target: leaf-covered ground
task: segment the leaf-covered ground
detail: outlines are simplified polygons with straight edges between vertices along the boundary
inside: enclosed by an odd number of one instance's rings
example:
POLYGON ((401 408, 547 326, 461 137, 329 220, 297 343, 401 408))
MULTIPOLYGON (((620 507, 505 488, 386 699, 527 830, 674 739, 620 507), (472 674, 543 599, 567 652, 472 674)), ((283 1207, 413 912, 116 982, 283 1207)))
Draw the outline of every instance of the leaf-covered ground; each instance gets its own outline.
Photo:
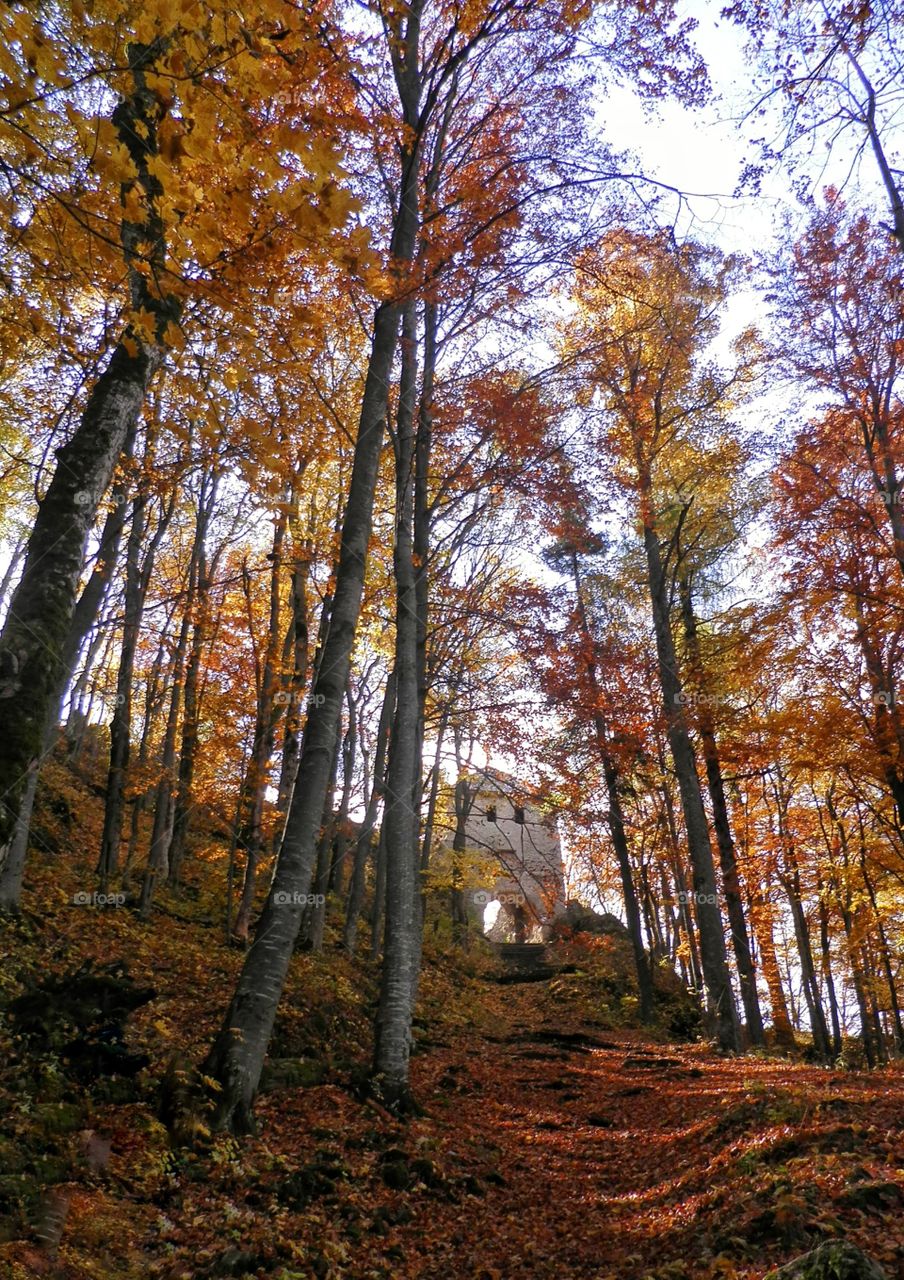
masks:
POLYGON ((367 964, 353 965, 331 945, 325 955, 296 957, 259 1113, 260 1135, 244 1141, 218 1136, 193 1150, 173 1147, 157 1113, 160 1083, 170 1061, 197 1061, 217 1024, 241 957, 223 942, 210 866, 200 852, 186 896, 161 898, 161 913, 145 925, 128 910, 72 905, 88 869, 51 859, 37 862, 22 922, 4 928, 8 958, 0 994, 4 1006, 22 990, 24 978, 125 958, 134 979, 158 993, 128 1021, 127 1047, 152 1059, 133 1079, 78 1079, 58 1049, 28 1045, 8 1019, 0 1023, 0 1110, 6 1119, 0 1146, 0 1277, 75 1280, 175 1280, 227 1276, 348 1280, 417 1277, 427 1280, 706 1280, 717 1277, 760 1278, 774 1265, 829 1237, 846 1235, 882 1262, 890 1280, 904 1276, 904 1076, 900 1064, 877 1072, 832 1071, 763 1056, 723 1060, 701 1046, 645 1036, 629 1025, 633 1003, 619 950, 607 939, 561 946, 557 958, 572 969, 545 983, 498 985, 482 947, 463 958, 428 938, 412 1074, 423 1114, 403 1125, 364 1098, 358 1084, 368 1056, 376 972, 367 964))

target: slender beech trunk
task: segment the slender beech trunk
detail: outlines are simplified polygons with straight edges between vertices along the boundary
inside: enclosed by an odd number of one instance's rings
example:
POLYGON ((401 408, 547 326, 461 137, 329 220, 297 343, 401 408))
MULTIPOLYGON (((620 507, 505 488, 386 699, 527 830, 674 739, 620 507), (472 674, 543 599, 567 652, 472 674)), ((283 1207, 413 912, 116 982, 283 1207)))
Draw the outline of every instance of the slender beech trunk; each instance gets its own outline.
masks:
MULTIPOLYGON (((423 309, 423 368, 417 415, 413 463, 413 528, 414 598, 416 614, 417 751, 418 765, 413 781, 412 803, 419 816, 423 798, 423 762, 425 742, 427 701, 430 686, 429 617, 431 569, 431 526, 430 483, 432 463, 433 423, 436 366, 438 357, 438 307, 433 299, 426 299, 423 309)), ((426 874, 430 856, 439 767, 447 714, 445 712, 440 723, 436 748, 436 761, 418 863, 419 883, 416 904, 418 919, 415 935, 415 954, 412 964, 413 986, 410 1000, 412 1009, 416 1007, 421 969, 424 925, 426 914, 426 874)), ((448 128, 457 95, 453 88, 449 93, 430 169, 425 182, 425 199, 432 208, 440 182, 448 128)))
POLYGON ((140 898, 140 916, 145 919, 149 916, 157 885, 168 873, 168 852, 172 833, 174 774, 176 762, 176 748, 184 682, 186 657, 191 626, 191 603, 194 591, 190 588, 171 665, 170 701, 160 761, 160 775, 154 792, 152 833, 140 898))
POLYGON ((593 720, 597 750, 602 761, 609 806, 608 822, 612 844, 618 862, 627 925, 632 946, 638 989, 641 1022, 647 1023, 652 1020, 654 999, 651 968, 644 943, 639 906, 635 887, 619 786, 619 770, 610 745, 609 735, 603 710, 604 701, 596 655, 596 640, 592 633, 584 595, 584 589, 577 552, 573 549, 570 557, 583 645, 585 671, 593 707, 593 720))
POLYGON ((176 751, 180 718, 182 712, 187 670, 187 655, 197 601, 206 567, 205 543, 212 506, 206 502, 206 484, 202 483, 190 560, 187 586, 178 638, 171 666, 172 675, 169 708, 160 764, 161 772, 154 796, 154 817, 148 857, 140 900, 140 913, 143 919, 149 915, 157 883, 169 874, 168 856, 171 844, 174 818, 176 751))
POLYGON ((772 1028, 775 1042, 778 1047, 793 1049, 795 1045, 794 1031, 788 1010, 774 938, 774 909, 767 890, 758 895, 752 915, 753 926, 762 962, 762 970, 768 992, 772 1019, 772 1028))
POLYGON ((421 845, 420 868, 422 875, 429 871, 441 773, 442 751, 448 724, 449 709, 448 704, 443 710, 438 724, 433 766, 430 775, 430 784, 421 845))
MULTIPOLYGON (((157 716, 165 701, 168 684, 168 676, 164 671, 168 640, 178 604, 175 600, 161 628, 160 640, 146 682, 142 726, 137 764, 137 769, 143 778, 146 772, 151 751, 151 732, 157 716)), ((130 819, 129 841, 121 879, 123 890, 128 891, 131 885, 131 878, 136 864, 141 832, 141 820, 151 798, 151 789, 146 788, 133 798, 130 819)))
MULTIPOLYGON (((126 482, 120 478, 113 488, 113 506, 105 520, 94 569, 78 599, 62 651, 64 673, 59 699, 48 704, 48 718, 43 736, 41 753, 30 770, 8 859, 0 872, 0 912, 17 913, 19 908, 32 814, 38 786, 41 767, 56 746, 63 694, 70 683, 82 644, 96 619, 109 589, 118 559, 126 507, 126 482)), ((127 436, 123 452, 130 454, 135 434, 134 428, 127 436)))
POLYGON ((687 943, 689 964, 694 989, 700 994, 703 990, 703 979, 695 921, 690 905, 691 899, 681 853, 675 809, 669 783, 665 773, 665 762, 661 744, 657 741, 657 757, 659 769, 663 779, 661 790, 670 859, 670 869, 677 894, 678 918, 687 943))
POLYGON ((791 908, 800 967, 803 993, 809 1015, 815 1052, 824 1061, 831 1060, 831 1045, 814 964, 808 924, 803 904, 799 866, 793 845, 783 832, 783 840, 785 855, 785 872, 780 878, 791 908))
POLYGON ((749 1041, 753 1046, 763 1046, 765 1039, 763 1022, 756 982, 756 973, 739 878, 735 845, 732 835, 721 764, 716 738, 707 680, 699 644, 698 625, 694 610, 690 580, 684 575, 679 584, 682 617, 688 661, 696 690, 701 696, 697 708, 697 725, 704 761, 719 856, 723 888, 749 1041))
POLYGON ((136 177, 123 187, 123 199, 134 189, 144 202, 146 215, 139 224, 123 219, 120 231, 129 278, 132 308, 148 310, 155 318, 156 342, 147 343, 130 330, 118 344, 92 390, 74 436, 56 451, 57 465, 38 511, 29 540, 22 576, 11 599, 0 641, 0 715, 4 724, 0 743, 0 871, 9 857, 17 826, 21 832, 24 800, 40 755, 52 710, 63 692, 66 670, 63 649, 72 620, 88 535, 131 430, 138 421, 151 380, 162 360, 162 333, 179 314, 175 302, 152 291, 152 281, 166 279, 163 225, 155 206, 162 188, 148 167, 157 150, 157 130, 165 110, 160 97, 146 86, 145 75, 163 46, 157 41, 151 47, 133 43, 127 49, 133 90, 113 111, 112 122, 135 167, 136 177))
POLYGON ((474 792, 467 775, 461 774, 456 782, 454 797, 455 826, 452 845, 451 885, 450 890, 453 939, 462 946, 466 943, 468 921, 464 893, 463 857, 467 848, 467 824, 474 798, 474 792))
POLYGON ((395 710, 395 676, 393 670, 387 680, 378 726, 374 754, 372 785, 363 823, 358 835, 348 896, 343 945, 349 954, 353 954, 356 946, 358 924, 364 899, 365 879, 367 859, 372 847, 374 830, 384 791, 386 751, 389 733, 395 710))
POLYGON ((383 943, 383 929, 386 895, 386 866, 387 862, 385 824, 381 827, 374 858, 374 893, 370 923, 370 959, 375 962, 381 954, 383 943))
MULTIPOLYGON (((699 932, 700 955, 709 1013, 714 1023, 719 1045, 723 1051, 737 1051, 740 1047, 738 1021, 729 973, 721 913, 719 907, 713 854, 693 748, 683 707, 683 694, 671 625, 667 582, 656 530, 645 521, 644 536, 650 593, 664 715, 681 798, 693 878, 694 899, 699 932)), ((644 492, 649 499, 648 484, 644 492)))
MULTIPOLYGON (((243 781, 242 817, 239 828, 238 847, 244 852, 245 866, 242 894, 235 925, 235 937, 244 943, 248 939, 260 861, 264 853, 264 838, 263 827, 265 796, 279 718, 285 707, 279 702, 279 683, 280 579, 284 539, 287 526, 285 505, 275 523, 272 554, 268 627, 262 662, 259 669, 257 703, 253 741, 243 781)), ((245 587, 248 594, 248 624, 253 633, 253 620, 250 598, 250 587, 245 587)))
POLYGON ((106 893, 111 878, 118 870, 121 837, 125 804, 125 784, 131 748, 131 714, 134 667, 146 589, 150 579, 141 573, 141 551, 145 530, 146 498, 139 493, 133 504, 131 526, 127 550, 124 617, 116 691, 116 703, 111 725, 111 742, 102 837, 98 868, 101 892, 106 893))
POLYGON ((414 803, 421 769, 418 736, 418 632, 413 530, 414 423, 417 382, 417 320, 414 302, 406 305, 402 329, 402 364, 395 437, 396 499, 393 561, 396 590, 396 642, 395 647, 396 705, 389 745, 384 822, 387 860, 386 926, 379 1006, 377 1015, 372 1085, 378 1097, 392 1111, 405 1111, 410 1103, 408 1073, 413 998, 419 952, 416 935, 421 920, 418 904, 418 872, 419 812, 414 803))
POLYGON ((184 858, 192 806, 192 792, 199 736, 199 725, 201 706, 201 668, 203 651, 208 636, 211 580, 215 573, 219 552, 213 556, 213 564, 209 564, 206 549, 206 535, 216 504, 219 477, 215 472, 203 478, 199 498, 199 519, 203 519, 203 532, 200 538, 196 597, 191 642, 186 669, 183 700, 182 735, 168 859, 167 883, 173 888, 178 885, 184 858))
MULTIPOLYGON (((387 410, 388 391, 397 341, 402 303, 392 298, 377 308, 341 542, 329 631, 312 695, 294 794, 270 892, 220 1032, 205 1062, 205 1071, 221 1084, 215 1123, 241 1130, 253 1126, 251 1110, 304 908, 300 896, 309 893, 316 845, 362 599, 376 485, 387 410)), ((424 0, 412 0, 404 15, 404 33, 393 56, 406 125, 399 206, 395 217, 389 257, 396 271, 412 261, 418 226, 418 168, 423 122, 419 118, 419 22, 424 0)))
POLYGON ((897 986, 891 960, 891 951, 883 921, 878 908, 875 888, 868 870, 863 829, 861 820, 860 868, 870 903, 878 935, 880 961, 889 993, 889 1002, 895 1047, 899 1054, 904 1053, 904 1026, 897 986))
POLYGON ((298 768, 302 722, 302 697, 307 679, 309 637, 307 592, 312 550, 309 540, 302 541, 290 517, 292 531, 294 556, 291 578, 290 594, 292 655, 291 676, 282 689, 286 705, 277 806, 278 814, 287 815, 298 768))
POLYGON ((835 983, 832 969, 831 940, 829 914, 825 896, 825 887, 817 865, 816 872, 816 887, 818 902, 820 954, 823 983, 828 1001, 831 1027, 832 1053, 836 1057, 841 1053, 843 1045, 839 1008, 835 983))
POLYGON ((335 817, 335 799, 341 753, 341 742, 337 735, 321 822, 313 880, 314 903, 309 906, 302 921, 300 940, 314 951, 322 948, 326 900, 328 889, 332 846, 336 828, 335 817))
POLYGON ((342 894, 345 888, 348 839, 348 826, 357 757, 357 708, 354 702, 351 688, 347 690, 348 726, 343 740, 342 753, 343 787, 336 819, 332 858, 329 871, 328 892, 342 894))
POLYGON ((863 960, 862 930, 859 922, 855 917, 852 888, 850 882, 852 869, 847 829, 837 812, 831 790, 825 797, 827 811, 838 834, 838 847, 841 854, 842 868, 833 867, 832 879, 838 911, 841 918, 845 936, 848 960, 861 1026, 861 1039, 868 1066, 874 1067, 883 1054, 881 1032, 877 1041, 874 1033, 863 960))

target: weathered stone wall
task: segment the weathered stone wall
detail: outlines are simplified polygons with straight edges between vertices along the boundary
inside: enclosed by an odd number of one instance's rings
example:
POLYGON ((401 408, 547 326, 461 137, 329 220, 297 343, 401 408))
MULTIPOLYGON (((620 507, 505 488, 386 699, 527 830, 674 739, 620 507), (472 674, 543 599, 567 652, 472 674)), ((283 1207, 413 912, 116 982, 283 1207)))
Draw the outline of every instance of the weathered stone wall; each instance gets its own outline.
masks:
POLYGON ((549 923, 565 910, 565 890, 562 852, 555 817, 523 799, 516 781, 499 774, 489 774, 482 778, 467 823, 468 846, 480 852, 492 854, 500 865, 500 872, 492 886, 487 886, 484 899, 478 892, 476 902, 497 898, 501 904, 500 914, 490 936, 519 935, 519 940, 527 940, 540 934, 549 923))

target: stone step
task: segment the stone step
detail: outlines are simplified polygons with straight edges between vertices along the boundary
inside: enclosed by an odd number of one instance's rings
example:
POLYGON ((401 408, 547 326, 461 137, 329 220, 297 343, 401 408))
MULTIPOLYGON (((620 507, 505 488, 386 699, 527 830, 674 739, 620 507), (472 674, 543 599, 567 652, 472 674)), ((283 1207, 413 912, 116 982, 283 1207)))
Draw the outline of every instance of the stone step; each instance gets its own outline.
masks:
POLYGON ((500 958, 507 967, 533 970, 548 966, 549 960, 545 943, 499 943, 497 947, 497 952, 500 958))

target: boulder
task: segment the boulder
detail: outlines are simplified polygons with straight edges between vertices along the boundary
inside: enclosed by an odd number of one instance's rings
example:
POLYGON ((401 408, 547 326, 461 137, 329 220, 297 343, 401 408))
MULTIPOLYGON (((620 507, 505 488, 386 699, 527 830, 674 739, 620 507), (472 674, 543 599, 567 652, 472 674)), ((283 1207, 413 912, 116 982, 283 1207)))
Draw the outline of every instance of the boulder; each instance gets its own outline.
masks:
POLYGON ((584 932, 599 935, 608 935, 628 939, 629 935, 627 928, 618 917, 610 913, 599 913, 572 899, 567 905, 565 911, 558 917, 557 922, 576 932, 584 932))
POLYGON ((845 1241, 829 1241, 768 1274, 765 1280, 887 1280, 886 1274, 881 1267, 855 1246, 845 1241))

